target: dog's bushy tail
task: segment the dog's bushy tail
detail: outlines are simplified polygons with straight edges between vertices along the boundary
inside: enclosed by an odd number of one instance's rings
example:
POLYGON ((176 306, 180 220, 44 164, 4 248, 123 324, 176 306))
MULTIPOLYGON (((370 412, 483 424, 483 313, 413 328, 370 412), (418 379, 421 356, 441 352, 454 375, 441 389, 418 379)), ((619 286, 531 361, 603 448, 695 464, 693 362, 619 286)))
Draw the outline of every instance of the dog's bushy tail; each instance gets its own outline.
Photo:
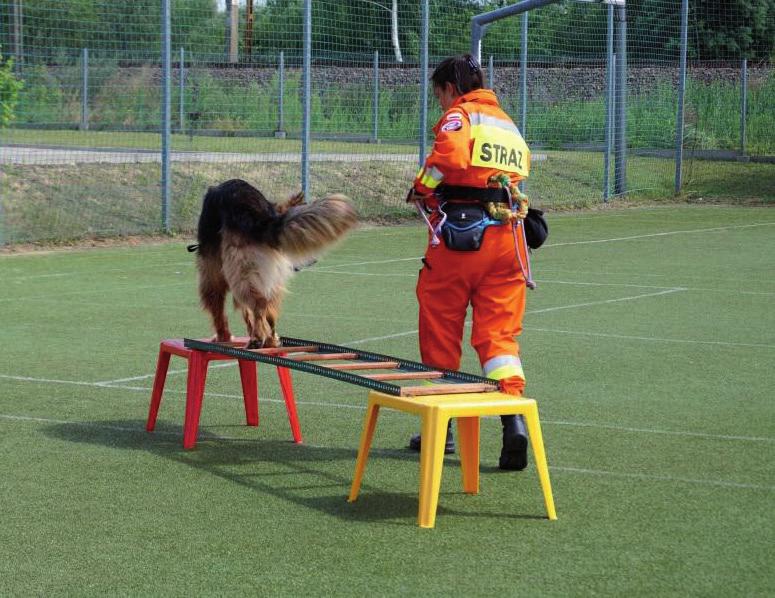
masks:
POLYGON ((306 204, 292 207, 281 217, 277 231, 277 241, 280 248, 289 255, 295 257, 304 257, 317 253, 338 240, 357 223, 357 213, 348 199, 342 195, 331 195, 322 199, 306 204))

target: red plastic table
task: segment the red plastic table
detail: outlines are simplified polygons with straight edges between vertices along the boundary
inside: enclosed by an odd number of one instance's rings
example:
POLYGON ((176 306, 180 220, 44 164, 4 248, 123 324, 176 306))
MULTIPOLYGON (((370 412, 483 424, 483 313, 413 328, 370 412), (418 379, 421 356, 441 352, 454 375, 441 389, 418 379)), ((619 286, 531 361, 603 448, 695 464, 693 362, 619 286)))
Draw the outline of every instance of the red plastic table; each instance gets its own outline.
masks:
MULTIPOLYGON (((222 354, 186 348, 183 343, 183 339, 167 339, 160 342, 160 346, 146 428, 150 433, 154 430, 163 392, 170 359, 172 355, 183 357, 188 361, 188 370, 183 445, 186 450, 195 447, 209 361, 237 359, 240 372, 247 426, 257 426, 259 422, 256 361, 244 360, 222 354)), ((287 368, 278 366, 277 371, 288 415, 294 442, 301 443, 302 439, 296 408, 290 372, 287 368)))

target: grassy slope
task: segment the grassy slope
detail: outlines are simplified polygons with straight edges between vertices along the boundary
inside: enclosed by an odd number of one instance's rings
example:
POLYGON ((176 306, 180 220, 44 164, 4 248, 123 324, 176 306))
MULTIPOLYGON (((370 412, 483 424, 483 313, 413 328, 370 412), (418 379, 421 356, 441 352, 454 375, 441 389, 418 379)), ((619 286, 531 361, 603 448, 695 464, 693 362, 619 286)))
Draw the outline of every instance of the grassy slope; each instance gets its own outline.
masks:
MULTIPOLYGON (((530 295, 522 343, 531 396, 539 398, 559 520, 546 522, 534 469, 516 475, 497 472, 498 423, 482 422, 482 491, 476 498, 461 494, 457 456, 447 457, 436 530, 416 528, 417 458, 401 448, 418 424, 413 418, 385 411, 381 417, 360 500, 346 504, 365 399, 363 389, 300 374, 295 379, 305 445, 293 446, 274 373, 260 365, 261 427, 245 429, 236 371, 232 367, 211 369, 197 451, 181 451, 184 375, 171 373, 156 434, 142 431, 159 338, 206 335, 208 326, 196 303, 192 262, 180 243, 2 257, 0 299, 6 358, 0 372, 0 504, 0 594, 162 594, 363 595, 367 594, 690 595, 762 595, 771 593, 773 438, 771 401, 773 336, 772 213, 763 208, 675 207, 553 215, 551 243, 534 256, 539 289, 530 295), (677 292, 610 303, 602 302, 680 288, 677 292), (578 242, 634 236, 630 241, 583 244, 578 242), (652 237, 657 232, 714 230, 652 237), (106 386, 95 382, 128 379, 106 386)), ((293 282, 281 322, 283 334, 342 343, 409 332, 402 336, 360 343, 363 348, 416 359, 414 282, 424 234, 420 226, 363 230, 293 282)), ((466 348, 463 370, 477 371, 474 356, 466 348)))
MULTIPOLYGON (((158 232, 161 228, 160 164, 124 164, 94 163, 49 165, 4 165, 2 171, 4 238, 7 243, 41 240, 66 240, 83 237, 158 232)), ((417 169, 415 161, 387 162, 380 159, 361 161, 339 157, 311 163, 310 184, 314 196, 343 191, 355 201, 363 219, 384 221, 405 220, 416 216, 402 201, 417 169)), ((186 232, 194 229, 202 196, 208 185, 234 177, 246 178, 272 198, 281 198, 298 190, 300 177, 299 157, 292 153, 273 162, 212 162, 198 163, 172 162, 170 224, 173 231, 186 232)), ((554 209, 601 206, 603 161, 601 154, 585 152, 545 152, 545 159, 535 162, 527 190, 533 205, 554 209)), ((714 202, 771 204, 775 198, 775 164, 693 161, 685 167, 683 200, 714 202)), ((631 156, 627 164, 628 187, 627 202, 654 202, 673 201, 674 167, 672 160, 631 156)), ((258 152, 267 151, 270 143, 282 147, 293 142, 239 139, 222 146, 218 139, 200 149, 258 152)), ((312 152, 324 151, 369 154, 383 151, 386 146, 361 146, 316 141, 312 152)))

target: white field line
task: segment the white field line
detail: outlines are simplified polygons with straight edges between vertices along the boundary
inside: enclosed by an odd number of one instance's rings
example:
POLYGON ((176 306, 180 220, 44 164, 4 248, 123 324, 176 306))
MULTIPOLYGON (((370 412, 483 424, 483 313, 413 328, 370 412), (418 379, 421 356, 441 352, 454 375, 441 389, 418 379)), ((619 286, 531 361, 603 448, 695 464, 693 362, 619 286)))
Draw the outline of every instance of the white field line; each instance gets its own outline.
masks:
POLYGON ((169 262, 145 263, 141 266, 137 266, 117 268, 96 268, 84 270, 73 270, 56 273, 39 274, 31 275, 20 275, 16 276, 10 275, 3 279, 10 282, 16 282, 50 278, 59 278, 63 277, 74 278, 80 276, 93 276, 96 274, 106 274, 114 272, 125 273, 137 271, 147 272, 153 269, 170 268, 193 268, 196 263, 192 260, 191 262, 169 262))
MULTIPOLYGON (((109 287, 101 287, 90 290, 84 290, 57 292, 54 301, 59 297, 66 296, 94 295, 104 295, 111 292, 130 291, 165 288, 180 286, 195 286, 195 282, 187 280, 183 282, 139 286, 135 285, 125 285, 109 287)), ((16 297, 6 297, 0 298, 0 302, 6 302, 10 301, 15 302, 35 300, 53 300, 50 294, 45 295, 39 295, 16 297)))
MULTIPOLYGON (((628 283, 611 283, 541 279, 534 279, 539 284, 554 284, 576 286, 619 287, 629 288, 660 289, 670 290, 675 289, 686 291, 698 292, 731 293, 737 295, 750 295, 773 296, 775 292, 761 291, 750 291, 742 289, 725 287, 706 288, 698 287, 647 285, 628 283)), ((310 273, 370 277, 392 277, 417 278, 417 273, 376 273, 352 271, 333 270, 329 269, 323 270, 317 268, 309 270, 310 273)))
POLYGON ((527 310, 524 314, 536 314, 545 313, 568 309, 598 305, 608 304, 664 295, 679 292, 687 290, 683 288, 673 288, 657 292, 619 298, 595 301, 564 306, 559 306, 534 310, 527 310))
MULTIPOLYGON (((686 290, 681 288, 671 288, 663 291, 619 298, 596 301, 564 306, 559 306, 537 310, 529 310, 524 313, 528 314, 538 314, 574 308, 584 307, 628 301, 680 292, 686 290)), ((339 343, 344 346, 357 345, 380 340, 388 340, 407 336, 416 335, 420 332, 416 329, 386 335, 364 338, 356 340, 346 341, 339 343)), ((139 376, 98 382, 102 385, 111 385, 124 382, 147 379, 153 377, 153 373, 139 376)), ((170 370, 167 375, 177 374, 186 372, 186 370, 170 370)), ((221 364, 221 367, 226 367, 233 364, 221 364)), ((466 325, 470 325, 470 321, 466 321, 466 325)), ((652 340, 645 337, 643 340, 652 340)), ((636 339, 639 337, 631 337, 636 339)))
MULTIPOLYGON (((680 234, 684 234, 708 232, 775 225, 775 221, 771 222, 765 222, 698 229, 688 229, 646 234, 612 238, 558 243, 548 243, 542 247, 555 247, 570 246, 582 244, 590 244, 615 242, 680 234)), ((385 260, 350 262, 318 266, 317 268, 335 268, 352 266, 391 263, 407 261, 419 261, 422 256, 408 258, 400 258, 385 260)))
POLYGON ((550 470, 555 471, 587 475, 597 475, 641 480, 646 481, 660 481, 676 483, 718 486, 720 487, 771 491, 775 491, 775 486, 760 485, 716 480, 685 478, 680 477, 635 473, 619 472, 560 466, 551 466, 550 470))
MULTIPOLYGON (((641 271, 636 274, 630 271, 606 270, 604 272, 553 267, 549 267, 542 263, 541 268, 542 273, 564 274, 569 273, 576 275, 583 275, 587 277, 598 278, 602 276, 623 276, 630 277, 635 275, 639 278, 647 279, 649 278, 656 279, 675 278, 675 274, 662 274, 646 272, 641 271)), ((715 282, 719 279, 718 274, 713 278, 706 276, 699 276, 686 273, 682 273, 680 278, 685 279, 704 281, 711 280, 715 282)), ((725 283, 734 284, 745 285, 751 283, 750 278, 737 278, 724 277, 725 283)), ((727 290, 719 287, 711 288, 697 287, 692 290, 712 291, 727 290)), ((764 291, 757 293, 764 294, 772 294, 764 291)), ((747 292, 757 294, 756 290, 747 292)), ((772 285, 775 281, 766 281, 772 285)), ((765 282, 758 280, 758 284, 765 282)))
MULTIPOLYGON (((627 433, 646 434, 657 434, 669 436, 701 438, 712 440, 739 441, 752 442, 775 443, 775 437, 771 437, 736 435, 727 435, 675 430, 666 430, 584 422, 580 422, 561 420, 542 420, 542 424, 570 427, 604 429, 627 433)), ((148 387, 116 385, 81 381, 57 380, 15 376, 0 374, 0 378, 43 384, 61 384, 129 391, 145 394, 149 396, 152 389, 148 387)), ((360 404, 339 403, 297 400, 296 405, 340 409, 346 409, 364 411, 366 407, 360 404)), ((206 397, 241 400, 243 396, 234 394, 211 392, 207 391, 206 397)), ((275 403, 284 405, 284 399, 280 399, 261 396, 259 402, 275 403)), ((165 394, 171 393, 185 396, 186 390, 165 389, 165 394)), ((391 413, 400 414, 400 412, 388 411, 391 413)))
POLYGON ((364 261, 325 265, 317 265, 313 268, 306 271, 313 271, 320 270, 324 268, 335 268, 352 266, 369 265, 394 263, 412 261, 420 261, 422 256, 417 257, 403 258, 396 258, 384 260, 364 261))
MULTIPOLYGON (((555 247, 623 241, 679 234, 699 233, 775 225, 775 222, 756 223, 699 229, 688 229, 622 237, 559 243, 548 243, 543 247, 555 247)), ((325 269, 364 265, 393 263, 409 261, 419 261, 421 256, 406 258, 398 258, 386 260, 374 260, 323 265, 307 270, 310 272, 321 271, 325 269)), ((33 299, 37 297, 18 297, 16 298, 0 298, 0 301, 12 301, 33 299)), ((62 293, 59 295, 66 295, 88 293, 88 291, 76 291, 68 293, 62 293)), ((170 264, 175 266, 190 265, 186 262, 177 262, 170 264)), ((144 287, 132 287, 136 289, 155 288, 161 285, 153 285, 144 287)), ((59 274, 48 274, 39 276, 59 276, 59 274)), ((111 290, 121 290, 125 287, 110 289, 111 290)), ((175 285, 162 285, 166 287, 175 285)))
POLYGON ((775 345, 769 344, 733 342, 731 341, 710 341, 686 339, 675 339, 660 337, 649 337, 630 335, 621 335, 617 334, 567 330, 537 327, 530 326, 523 329, 527 331, 533 331, 584 336, 588 336, 626 340, 686 344, 710 345, 719 346, 774 349, 775 345))
MULTIPOLYGON (((122 383, 144 380, 154 378, 155 374, 156 373, 118 379, 108 380, 93 383, 100 386, 113 387, 120 388, 122 383)), ((233 367, 237 364, 234 360, 221 363, 211 363, 208 367, 211 369, 233 367)), ((166 375, 168 376, 180 374, 187 374, 188 369, 169 369, 166 375)))
MULTIPOLYGON (((773 491, 775 486, 734 482, 722 480, 684 478, 682 477, 602 470, 595 470, 583 468, 553 465, 549 467, 552 472, 602 476, 648 481, 652 481, 712 486, 728 488, 773 491)), ((7 414, 0 414, 0 419, 11 421, 44 424, 70 425, 88 428, 133 433, 139 435, 149 434, 141 427, 128 427, 76 421, 7 414)), ((234 437, 222 436, 209 433, 208 437, 201 440, 241 441, 245 439, 234 437)), ((154 431, 152 434, 179 437, 180 432, 154 431)), ((395 454, 395 449, 372 449, 372 453, 382 453, 395 454)), ((327 447, 320 445, 305 445, 306 448, 320 449, 327 447)))
POLYGON ((653 289, 670 289, 679 288, 686 291, 699 292, 724 292, 738 294, 760 295, 769 296, 775 295, 775 292, 759 291, 749 291, 731 288, 704 288, 696 287, 653 285, 647 285, 628 283, 613 283, 591 282, 571 281, 544 279, 534 279, 538 282, 544 284, 553 284, 575 286, 617 287, 653 289))
POLYGON ((775 225, 775 221, 771 222, 766 222, 708 228, 698 229, 687 229, 662 232, 605 239, 590 240, 558 243, 548 243, 542 247, 547 248, 591 244, 625 241, 656 237, 668 236, 680 234, 688 234, 710 232, 715 232, 729 230, 750 228, 775 225))
POLYGON ((397 277, 416 278, 417 274, 401 273, 381 273, 359 272, 335 270, 311 270, 310 272, 318 274, 339 274, 349 276, 381 277, 397 277))

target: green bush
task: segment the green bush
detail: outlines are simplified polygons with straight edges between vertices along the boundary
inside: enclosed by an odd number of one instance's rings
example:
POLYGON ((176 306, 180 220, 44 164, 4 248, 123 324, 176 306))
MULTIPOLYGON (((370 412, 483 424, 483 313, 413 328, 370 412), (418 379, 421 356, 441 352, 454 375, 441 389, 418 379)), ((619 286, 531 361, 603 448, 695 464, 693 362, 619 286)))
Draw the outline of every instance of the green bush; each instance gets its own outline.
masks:
POLYGON ((3 60, 1 53, 0 55, 0 127, 4 127, 10 124, 15 118, 15 111, 18 101, 18 95, 24 84, 15 77, 13 70, 13 59, 3 60))

